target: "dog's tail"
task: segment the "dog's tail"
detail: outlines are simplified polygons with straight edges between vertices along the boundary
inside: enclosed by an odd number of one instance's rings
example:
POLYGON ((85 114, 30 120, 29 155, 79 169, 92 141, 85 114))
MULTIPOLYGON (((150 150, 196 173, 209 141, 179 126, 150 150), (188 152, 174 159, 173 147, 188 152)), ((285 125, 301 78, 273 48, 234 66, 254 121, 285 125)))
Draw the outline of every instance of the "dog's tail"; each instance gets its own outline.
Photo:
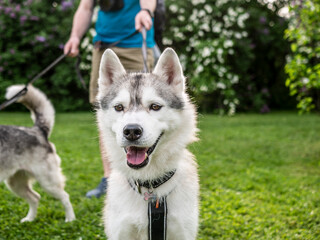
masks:
MULTIPOLYGON (((54 124, 54 118, 55 112, 53 107, 51 103, 43 92, 29 84, 27 93, 19 98, 17 102, 19 102, 26 106, 31 112, 31 117, 35 125, 35 126, 39 127, 46 137, 49 137, 53 128, 54 124)), ((7 91, 5 96, 8 100, 15 95, 25 87, 24 85, 14 85, 7 88, 7 91)))

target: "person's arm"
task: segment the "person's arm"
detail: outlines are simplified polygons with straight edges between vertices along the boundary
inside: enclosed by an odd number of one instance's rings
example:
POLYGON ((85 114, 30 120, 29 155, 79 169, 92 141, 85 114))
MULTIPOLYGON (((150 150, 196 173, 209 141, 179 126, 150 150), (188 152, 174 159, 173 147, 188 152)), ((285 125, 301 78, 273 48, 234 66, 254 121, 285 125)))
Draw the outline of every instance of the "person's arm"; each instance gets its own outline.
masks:
POLYGON ((135 26, 136 30, 142 31, 141 30, 143 26, 149 31, 152 26, 152 19, 148 11, 144 10, 147 9, 153 14, 154 11, 156 7, 156 0, 140 0, 140 3, 141 11, 136 15, 135 20, 135 26))
POLYGON ((81 38, 82 38, 88 29, 90 25, 92 16, 93 15, 94 1, 92 0, 81 0, 81 1, 77 10, 74 16, 73 21, 72 29, 69 40, 68 41, 65 45, 64 50, 64 54, 68 54, 69 56, 74 57, 78 55, 79 53, 79 47, 81 38))

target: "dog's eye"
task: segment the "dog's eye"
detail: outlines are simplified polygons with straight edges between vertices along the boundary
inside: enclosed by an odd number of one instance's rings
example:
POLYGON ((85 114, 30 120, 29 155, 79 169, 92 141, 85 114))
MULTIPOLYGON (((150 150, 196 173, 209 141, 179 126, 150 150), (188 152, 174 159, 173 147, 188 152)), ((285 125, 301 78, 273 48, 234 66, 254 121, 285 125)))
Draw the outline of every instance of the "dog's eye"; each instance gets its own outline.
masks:
POLYGON ((161 105, 155 104, 151 104, 150 106, 150 110, 158 111, 163 107, 161 105))
POLYGON ((117 104, 119 105, 114 106, 114 109, 119 112, 124 110, 124 108, 122 104, 117 104))

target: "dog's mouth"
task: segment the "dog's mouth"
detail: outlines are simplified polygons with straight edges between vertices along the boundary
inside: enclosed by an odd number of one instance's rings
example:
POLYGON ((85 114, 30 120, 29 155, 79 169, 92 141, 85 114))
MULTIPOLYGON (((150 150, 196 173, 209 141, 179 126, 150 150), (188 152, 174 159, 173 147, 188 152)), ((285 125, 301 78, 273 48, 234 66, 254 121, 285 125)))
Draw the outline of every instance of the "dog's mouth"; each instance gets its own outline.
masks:
POLYGON ((157 145, 163 133, 162 132, 156 141, 151 147, 147 148, 138 147, 134 146, 129 146, 124 148, 125 151, 127 155, 127 165, 131 168, 135 169, 139 169, 146 166, 147 165, 149 161, 149 157, 153 152, 157 145))

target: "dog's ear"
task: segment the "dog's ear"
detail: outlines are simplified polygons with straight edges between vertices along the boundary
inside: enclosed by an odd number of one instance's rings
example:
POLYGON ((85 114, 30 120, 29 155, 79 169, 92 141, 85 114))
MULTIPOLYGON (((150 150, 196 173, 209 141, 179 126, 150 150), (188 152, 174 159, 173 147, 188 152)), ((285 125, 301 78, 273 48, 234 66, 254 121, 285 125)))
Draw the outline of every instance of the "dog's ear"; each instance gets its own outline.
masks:
POLYGON ((104 88, 108 88, 114 81, 117 76, 125 74, 126 72, 124 68, 116 54, 110 49, 107 49, 103 54, 101 60, 99 72, 99 82, 98 80, 99 85, 99 89, 104 90, 104 88))
POLYGON ((161 55, 155 68, 153 72, 153 74, 160 76, 160 79, 164 79, 167 83, 168 84, 172 86, 179 92, 180 92, 184 91, 185 83, 185 78, 183 74, 182 68, 178 57, 174 50, 171 48, 167 48, 161 55))

